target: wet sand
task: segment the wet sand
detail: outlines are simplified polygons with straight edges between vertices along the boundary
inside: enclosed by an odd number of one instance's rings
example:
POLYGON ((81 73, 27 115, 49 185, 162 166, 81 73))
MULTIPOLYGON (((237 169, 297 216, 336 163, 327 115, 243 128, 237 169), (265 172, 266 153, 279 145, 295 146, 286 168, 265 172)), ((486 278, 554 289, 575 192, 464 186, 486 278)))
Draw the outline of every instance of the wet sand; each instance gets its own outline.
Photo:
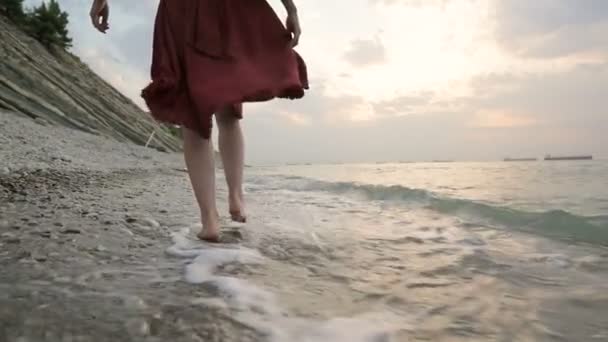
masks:
MULTIPOLYGON (((255 332, 230 319, 228 311, 217 308, 203 308, 192 299, 213 296, 213 289, 192 286, 181 280, 183 265, 165 254, 165 249, 171 244, 170 231, 190 225, 196 220, 196 211, 181 156, 116 142, 105 138, 29 120, 9 113, 0 113, 0 269, 0 341, 197 341, 256 340, 255 332)), ((220 187, 220 196, 226 193, 220 187)), ((220 202, 222 210, 226 203, 220 202)))

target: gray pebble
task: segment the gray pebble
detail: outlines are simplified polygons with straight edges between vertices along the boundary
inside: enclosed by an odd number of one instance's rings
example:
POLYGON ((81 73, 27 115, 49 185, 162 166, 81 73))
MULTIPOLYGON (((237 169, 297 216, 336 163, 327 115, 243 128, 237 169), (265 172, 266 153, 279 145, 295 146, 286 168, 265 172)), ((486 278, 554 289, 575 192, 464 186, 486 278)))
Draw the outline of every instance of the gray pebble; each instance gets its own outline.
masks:
POLYGON ((99 245, 96 247, 96 251, 103 252, 107 250, 103 245, 99 245))
POLYGON ((142 220, 143 223, 148 226, 153 228, 157 228, 160 227, 160 224, 156 221, 154 219, 148 218, 146 218, 142 220))
POLYGON ((81 234, 81 231, 79 229, 73 228, 69 228, 62 231, 63 234, 81 234))
POLYGON ((15 234, 8 232, 1 234, 0 236, 1 238, 5 239, 14 238, 15 236, 15 234))
POLYGON ((43 262, 47 261, 47 257, 43 255, 36 255, 35 257, 34 255, 34 260, 38 261, 39 262, 43 262))
POLYGON ((85 216, 88 218, 90 218, 94 220, 98 220, 99 216, 97 213, 89 213, 89 214, 85 216))
POLYGON ((130 333, 136 336, 145 336, 149 334, 150 332, 150 328, 148 323, 143 319, 135 319, 131 320, 126 323, 127 329, 130 333))
POLYGON ((37 117, 35 120, 35 122, 43 126, 45 126, 49 123, 46 120, 40 117, 37 117))

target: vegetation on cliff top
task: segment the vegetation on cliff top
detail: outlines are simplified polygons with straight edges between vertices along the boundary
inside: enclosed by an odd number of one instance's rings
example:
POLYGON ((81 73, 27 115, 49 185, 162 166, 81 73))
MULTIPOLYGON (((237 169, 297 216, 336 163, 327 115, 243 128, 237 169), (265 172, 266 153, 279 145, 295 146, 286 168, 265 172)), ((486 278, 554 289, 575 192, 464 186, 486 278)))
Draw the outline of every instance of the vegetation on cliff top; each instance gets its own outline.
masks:
POLYGON ((57 0, 44 1, 38 6, 32 8, 24 9, 23 4, 23 0, 0 0, 0 13, 6 16, 10 19, 25 32, 37 40, 47 48, 58 47, 65 49, 71 47, 72 43, 67 27, 69 22, 67 13, 61 10, 60 6, 57 0))

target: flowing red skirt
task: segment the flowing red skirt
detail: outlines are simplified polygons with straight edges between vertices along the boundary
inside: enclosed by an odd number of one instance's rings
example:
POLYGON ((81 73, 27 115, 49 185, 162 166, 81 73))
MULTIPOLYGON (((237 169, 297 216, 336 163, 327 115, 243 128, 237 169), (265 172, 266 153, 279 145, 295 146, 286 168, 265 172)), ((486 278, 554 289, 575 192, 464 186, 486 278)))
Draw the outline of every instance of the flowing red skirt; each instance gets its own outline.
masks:
POLYGON ((154 118, 162 122, 183 126, 196 131, 205 138, 210 138, 213 114, 227 109, 238 118, 242 118, 242 103, 265 101, 277 98, 296 99, 304 96, 304 90, 309 88, 305 62, 289 45, 290 35, 270 5, 264 0, 160 0, 155 23, 151 72, 152 82, 142 91, 142 95, 154 118))

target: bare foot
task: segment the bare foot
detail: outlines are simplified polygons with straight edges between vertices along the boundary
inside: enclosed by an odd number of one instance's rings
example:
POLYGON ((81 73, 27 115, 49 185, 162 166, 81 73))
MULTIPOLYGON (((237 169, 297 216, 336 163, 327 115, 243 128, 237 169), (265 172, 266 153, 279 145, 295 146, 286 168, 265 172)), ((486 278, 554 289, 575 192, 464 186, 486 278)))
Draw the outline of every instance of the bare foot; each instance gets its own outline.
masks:
POLYGON ((202 230, 196 236, 201 240, 209 242, 219 242, 219 226, 220 228, 219 220, 219 216, 216 211, 216 213, 212 215, 204 215, 202 222, 203 226, 202 230))
POLYGON ((229 211, 232 221, 242 223, 246 223, 246 216, 244 212, 243 199, 243 194, 238 194, 240 195, 230 196, 229 201, 229 211))
POLYGON ((241 223, 246 223, 246 217, 245 215, 240 213, 241 212, 236 212, 230 211, 230 213, 232 221, 238 222, 241 223))

